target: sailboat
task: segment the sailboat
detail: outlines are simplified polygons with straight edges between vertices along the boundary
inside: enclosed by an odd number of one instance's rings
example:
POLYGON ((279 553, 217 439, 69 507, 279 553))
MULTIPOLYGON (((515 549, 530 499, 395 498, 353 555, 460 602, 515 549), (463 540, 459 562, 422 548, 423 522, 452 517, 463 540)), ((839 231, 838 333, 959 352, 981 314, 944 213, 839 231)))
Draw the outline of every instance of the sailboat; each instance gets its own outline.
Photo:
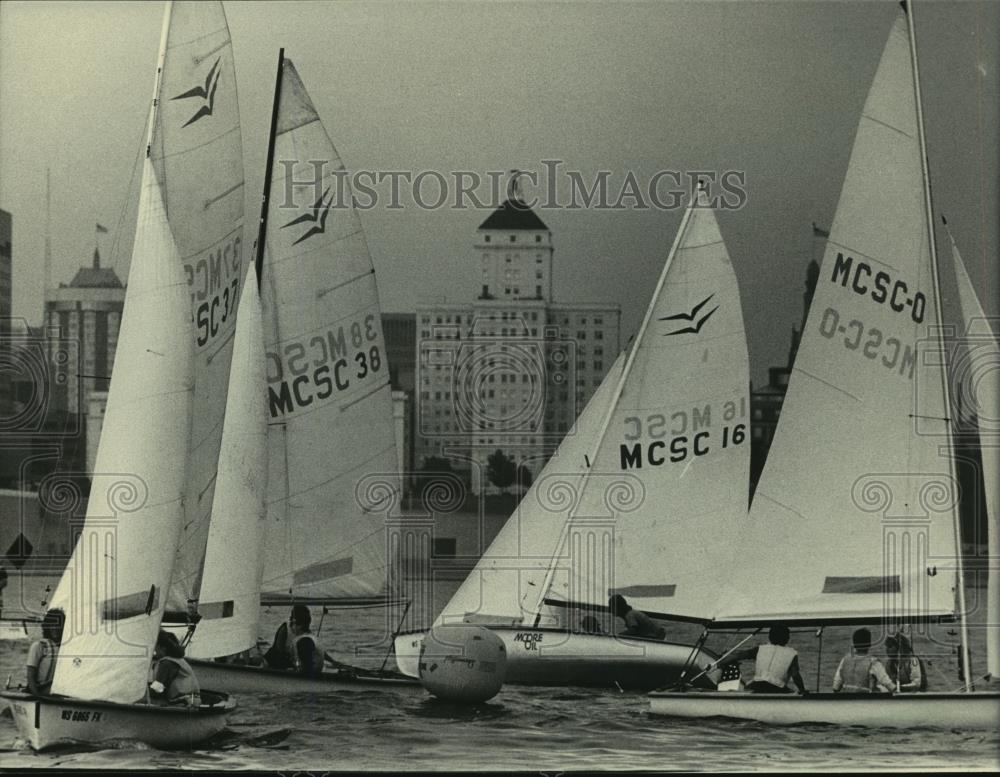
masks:
MULTIPOLYGON (((724 572, 731 583, 702 615, 709 629, 784 622, 789 625, 874 624, 888 629, 960 618, 962 666, 970 668, 963 571, 953 457, 941 453, 952 445, 952 416, 946 360, 942 329, 941 299, 923 133, 912 17, 904 9, 893 24, 862 114, 839 203, 773 445, 752 504, 745 532, 734 539, 735 556, 724 572)), ((906 693, 893 695, 816 693, 806 696, 736 692, 658 691, 650 694, 651 713, 683 717, 725 716, 781 724, 812 722, 872 726, 940 726, 996 729, 1000 724, 1000 693, 974 690, 967 670, 965 692, 906 693)), ((989 621, 991 673, 997 670, 997 619, 989 621)), ((995 441, 982 447, 990 478, 997 476, 995 441)), ((995 480, 989 531, 997 532, 995 480)))
POLYGON ((84 525, 49 608, 62 610, 66 621, 49 696, 7 690, 0 695, 9 702, 20 734, 37 750, 64 743, 135 739, 159 748, 189 748, 222 730, 235 703, 225 695, 203 689, 200 707, 158 707, 145 702, 154 643, 177 583, 189 584, 200 563, 195 538, 206 521, 200 502, 206 477, 214 478, 217 444, 213 442, 220 379, 225 402, 242 241, 242 161, 231 42, 222 4, 177 2, 166 5, 141 180, 136 232, 115 363, 84 525))
MULTIPOLYGON (((736 277, 705 188, 700 187, 684 215, 631 351, 621 354, 571 430, 503 528, 431 627, 472 622, 502 637, 507 651, 507 684, 651 688, 675 678, 690 659, 706 664, 715 654, 696 646, 611 633, 610 618, 600 625, 611 595, 622 594, 635 607, 655 618, 683 620, 715 594, 703 581, 703 565, 714 563, 718 541, 746 521, 749 486, 749 442, 747 435, 749 377, 746 339, 736 277)), ((396 638, 396 663, 405 674, 418 676, 424 634, 415 631, 396 638)))
POLYGON ((312 680, 283 670, 211 660, 257 647, 258 605, 376 606, 392 601, 393 587, 386 521, 388 504, 397 504, 400 493, 388 369, 375 276, 364 233, 353 204, 334 201, 344 192, 351 197, 340 159, 295 68, 281 51, 279 62, 268 154, 268 173, 258 241, 262 336, 259 374, 244 370, 237 380, 266 398, 266 406, 251 398, 251 408, 233 413, 234 427, 254 417, 244 451, 260 441, 257 412, 264 414, 267 488, 262 502, 262 480, 252 475, 266 468, 256 459, 242 476, 221 478, 226 493, 243 495, 243 503, 216 504, 199 605, 203 617, 208 602, 223 615, 214 635, 203 632, 205 620, 197 628, 187 653, 202 682, 232 692, 311 692, 378 687, 421 690, 419 684, 392 671, 374 671, 342 665, 312 680), (375 475, 385 503, 368 502, 358 484, 375 475), (276 207, 270 204, 270 183, 285 183, 289 166, 295 191, 283 191, 276 207), (258 535, 242 537, 238 563, 232 561, 233 546, 227 538, 259 528, 258 535), (247 516, 263 510, 263 522, 247 521, 247 516))

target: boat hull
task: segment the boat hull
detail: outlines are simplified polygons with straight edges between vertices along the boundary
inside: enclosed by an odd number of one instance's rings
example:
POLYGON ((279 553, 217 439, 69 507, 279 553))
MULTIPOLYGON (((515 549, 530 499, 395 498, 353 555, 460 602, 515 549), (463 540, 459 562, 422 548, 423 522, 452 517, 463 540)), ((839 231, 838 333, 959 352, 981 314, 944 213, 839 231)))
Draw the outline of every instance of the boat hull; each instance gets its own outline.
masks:
MULTIPOLYGON (((616 687, 634 690, 650 690, 676 681, 684 667, 693 659, 695 666, 702 667, 715 660, 718 655, 702 649, 693 657, 693 647, 689 645, 629 637, 569 632, 553 629, 523 628, 483 625, 504 640, 507 656, 505 684, 533 686, 594 687, 616 687)), ((395 645, 397 665, 402 673, 414 677, 419 677, 419 659, 424 632, 398 635, 395 645)), ((705 678, 702 682, 711 688, 711 682, 705 678)))
POLYGON ((30 621, 26 619, 0 619, 0 641, 17 641, 29 639, 28 624, 34 625, 35 621, 30 621))
POLYGON ((200 684, 229 693, 311 693, 385 691, 400 693, 425 693, 417 680, 392 672, 377 672, 361 669, 350 671, 326 670, 319 678, 306 678, 287 671, 205 660, 187 659, 194 670, 200 684))
POLYGON ((818 723, 851 726, 909 728, 938 727, 961 729, 1000 729, 1000 692, 880 694, 846 694, 818 693, 801 696, 790 694, 757 694, 746 692, 657 692, 649 693, 651 714, 687 718, 713 718, 718 717, 757 721, 774 725, 814 724, 818 723))
POLYGON ((158 749, 169 750, 191 749, 225 729, 228 714, 235 710, 237 704, 225 695, 209 691, 202 691, 203 699, 218 697, 218 702, 192 709, 141 704, 123 704, 101 701, 80 700, 63 697, 40 697, 20 691, 0 691, 0 697, 9 704, 19 734, 37 751, 59 746, 83 743, 92 744, 121 740, 138 740, 158 749))

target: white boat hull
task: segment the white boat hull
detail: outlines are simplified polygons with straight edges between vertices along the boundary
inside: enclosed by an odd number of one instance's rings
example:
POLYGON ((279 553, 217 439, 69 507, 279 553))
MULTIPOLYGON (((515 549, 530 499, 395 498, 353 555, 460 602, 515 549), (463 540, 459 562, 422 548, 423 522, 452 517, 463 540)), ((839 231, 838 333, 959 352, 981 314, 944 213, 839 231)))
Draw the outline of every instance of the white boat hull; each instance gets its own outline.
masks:
POLYGON ((122 740, 135 740, 163 750, 191 749, 225 729, 227 715, 236 709, 236 703, 224 695, 203 691, 203 699, 208 696, 219 696, 221 700, 211 706, 205 704, 195 709, 137 704, 121 704, 109 702, 80 700, 61 697, 40 697, 19 691, 4 691, 0 695, 9 705, 20 736, 35 750, 82 743, 93 744, 122 740))
POLYGON ((999 729, 1000 725, 1000 692, 879 694, 848 694, 818 693, 801 696, 793 694, 756 694, 748 692, 717 692, 713 691, 669 692, 658 691, 649 694, 651 714, 687 718, 729 718, 758 721, 772 725, 825 724, 853 726, 906 728, 939 727, 962 729, 999 729))
POLYGON ((200 684, 212 687, 227 693, 307 693, 384 691, 400 693, 425 693, 420 683, 412 678, 392 672, 378 672, 361 669, 351 671, 327 669, 319 678, 306 678, 287 671, 205 660, 187 659, 197 675, 200 684))
MULTIPOLYGON (((570 632, 553 629, 508 627, 484 625, 504 640, 507 656, 505 684, 537 686, 588 687, 619 687, 623 689, 650 690, 676 681, 686 664, 693 660, 694 666, 702 667, 715 660, 718 655, 703 649, 692 657, 693 646, 655 640, 618 636, 570 632)), ((401 672, 411 677, 419 677, 419 660, 424 634, 416 632, 397 636, 395 644, 396 663, 401 672)), ((711 682, 703 677, 705 685, 711 687, 711 682)))

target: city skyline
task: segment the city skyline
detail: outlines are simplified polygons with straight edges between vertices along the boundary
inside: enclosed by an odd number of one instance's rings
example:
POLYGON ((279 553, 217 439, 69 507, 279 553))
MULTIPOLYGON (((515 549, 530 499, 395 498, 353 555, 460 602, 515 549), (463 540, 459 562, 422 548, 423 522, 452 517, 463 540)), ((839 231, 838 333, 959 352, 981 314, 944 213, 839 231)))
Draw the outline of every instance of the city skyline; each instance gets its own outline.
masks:
MULTIPOLYGON (((812 255, 812 221, 827 228, 837 202, 857 119, 897 3, 665 3, 620 6, 545 4, 260 4, 226 5, 235 51, 243 130, 247 224, 256 223, 276 53, 280 44, 316 87, 316 102, 349 171, 505 171, 515 168, 545 174, 545 160, 560 160, 590 183, 600 170, 609 171, 614 194, 629 173, 645 183, 662 170, 746 172, 746 206, 718 215, 741 284, 755 384, 763 381, 768 367, 786 361, 790 327, 800 319, 803 272, 812 255)), ((67 282, 90 253, 96 222, 110 228, 100 245, 108 265, 126 280, 135 215, 125 207, 147 112, 162 11, 159 4, 4 3, 0 19, 0 206, 14 215, 14 315, 37 325, 41 318, 45 219, 45 167, 52 167, 52 283, 67 282)), ((997 315, 997 73, 1000 8, 991 4, 926 2, 915 9, 936 211, 947 215, 987 314, 997 315)), ((556 237, 552 294, 558 302, 602 301, 622 306, 622 342, 635 331, 680 220, 680 210, 540 210, 556 237)), ((476 293, 479 273, 470 238, 488 210, 389 208, 384 203, 361 213, 386 311, 414 311, 422 303, 467 300, 476 293)))

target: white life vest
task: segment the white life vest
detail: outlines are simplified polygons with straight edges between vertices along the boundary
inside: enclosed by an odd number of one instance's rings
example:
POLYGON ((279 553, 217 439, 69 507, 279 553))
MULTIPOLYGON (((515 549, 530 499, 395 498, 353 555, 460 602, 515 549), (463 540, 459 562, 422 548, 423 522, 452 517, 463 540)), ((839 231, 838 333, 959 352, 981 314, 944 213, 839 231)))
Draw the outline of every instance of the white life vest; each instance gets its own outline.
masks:
POLYGON ((795 650, 787 646, 768 644, 758 646, 755 664, 754 682, 763 681, 778 687, 785 687, 788 679, 788 674, 792 664, 797 655, 795 650))

